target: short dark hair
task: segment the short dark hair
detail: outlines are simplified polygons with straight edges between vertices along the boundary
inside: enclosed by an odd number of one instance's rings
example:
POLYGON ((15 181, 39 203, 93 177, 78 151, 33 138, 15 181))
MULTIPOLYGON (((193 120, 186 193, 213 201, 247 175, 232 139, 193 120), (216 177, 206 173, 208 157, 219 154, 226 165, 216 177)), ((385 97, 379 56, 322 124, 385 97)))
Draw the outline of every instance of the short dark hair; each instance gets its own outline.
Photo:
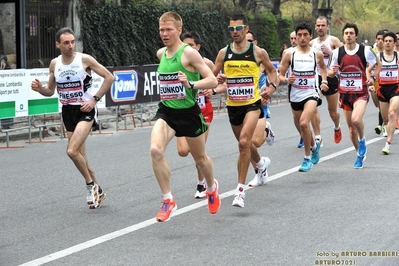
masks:
POLYGON ((301 22, 299 23, 298 23, 295 29, 295 33, 297 34, 299 30, 307 30, 311 36, 312 34, 312 28, 309 23, 305 22, 301 22))
POLYGON ((201 44, 202 44, 201 38, 200 37, 198 33, 194 31, 191 31, 183 33, 181 39, 183 40, 187 38, 189 38, 193 39, 196 45, 201 44))
POLYGON ((381 30, 377 31, 375 38, 376 37, 377 39, 377 36, 382 35, 384 35, 385 32, 389 32, 385 30, 381 30))
POLYGON ((56 40, 59 44, 60 42, 60 36, 63 34, 68 33, 74 35, 74 31, 70 28, 69 27, 65 27, 60 29, 57 31, 55 38, 56 36, 56 40))
POLYGON ((248 21, 247 17, 243 14, 235 14, 231 16, 230 20, 234 21, 241 20, 243 21, 244 25, 247 25, 248 21))
POLYGON ((316 20, 316 21, 319 20, 326 20, 328 26, 329 24, 329 22, 327 17, 323 16, 319 16, 316 20))
POLYGON ((397 41, 397 37, 395 33, 393 32, 387 32, 383 34, 383 39, 384 41, 386 37, 392 37, 394 40, 395 43, 397 41))
POLYGON ((344 34, 344 31, 348 28, 354 28, 356 36, 358 36, 359 31, 357 25, 354 23, 346 23, 343 28, 342 30, 342 34, 344 34))

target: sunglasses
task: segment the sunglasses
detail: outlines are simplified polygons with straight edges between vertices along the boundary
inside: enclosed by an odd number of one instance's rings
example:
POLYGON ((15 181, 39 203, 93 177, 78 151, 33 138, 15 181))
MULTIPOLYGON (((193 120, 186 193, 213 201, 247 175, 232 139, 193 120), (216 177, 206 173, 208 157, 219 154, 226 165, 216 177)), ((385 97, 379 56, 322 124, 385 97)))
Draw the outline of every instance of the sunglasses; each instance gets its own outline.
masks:
POLYGON ((239 31, 240 31, 245 27, 247 26, 245 25, 238 25, 236 26, 230 26, 228 27, 229 31, 233 32, 234 30, 239 31))

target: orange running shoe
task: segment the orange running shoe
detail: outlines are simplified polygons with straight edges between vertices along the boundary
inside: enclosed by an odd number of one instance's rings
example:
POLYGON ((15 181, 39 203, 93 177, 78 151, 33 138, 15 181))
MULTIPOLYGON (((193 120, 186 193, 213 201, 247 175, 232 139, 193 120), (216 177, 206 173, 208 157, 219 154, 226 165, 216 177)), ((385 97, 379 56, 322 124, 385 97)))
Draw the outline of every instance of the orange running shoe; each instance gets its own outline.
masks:
POLYGON ((208 209, 211 214, 213 214, 217 213, 220 207, 221 203, 221 201, 218 192, 218 183, 216 179, 214 180, 216 187, 212 192, 207 191, 206 193, 208 197, 208 209))
POLYGON ((177 210, 177 206, 175 201, 173 197, 172 199, 163 199, 162 202, 162 206, 156 217, 156 220, 160 222, 165 222, 169 220, 170 219, 170 215, 176 210, 177 210))
POLYGON ((339 130, 334 130, 334 142, 338 144, 342 139, 342 135, 341 128, 337 129, 339 130))

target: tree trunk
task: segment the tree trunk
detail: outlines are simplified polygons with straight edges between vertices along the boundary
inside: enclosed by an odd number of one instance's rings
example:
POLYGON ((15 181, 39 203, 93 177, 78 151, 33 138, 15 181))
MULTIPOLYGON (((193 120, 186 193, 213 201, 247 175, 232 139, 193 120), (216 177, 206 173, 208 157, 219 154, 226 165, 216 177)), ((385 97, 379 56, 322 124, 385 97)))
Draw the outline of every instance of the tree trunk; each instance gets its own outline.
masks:
POLYGON ((271 13, 275 16, 281 16, 281 12, 280 8, 281 4, 281 0, 272 0, 273 7, 271 11, 271 13))

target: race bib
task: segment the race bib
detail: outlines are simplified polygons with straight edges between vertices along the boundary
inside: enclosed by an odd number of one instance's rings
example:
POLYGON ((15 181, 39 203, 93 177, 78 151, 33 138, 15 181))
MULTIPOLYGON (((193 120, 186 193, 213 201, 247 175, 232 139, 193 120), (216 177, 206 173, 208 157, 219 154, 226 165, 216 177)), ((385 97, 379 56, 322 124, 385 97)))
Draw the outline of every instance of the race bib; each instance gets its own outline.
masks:
POLYGON ((340 75, 340 89, 344 91, 361 91, 362 89, 362 76, 361 72, 352 72, 354 73, 344 72, 346 73, 341 72, 340 75))
POLYGON ((293 71, 293 72, 295 76, 295 80, 293 84, 292 85, 293 88, 301 90, 305 90, 314 89, 315 87, 315 72, 313 71, 293 71))
POLYGON ((386 66, 383 66, 381 70, 379 75, 381 83, 388 83, 397 82, 398 80, 398 66, 396 65, 390 65, 386 66))
POLYGON ((159 73, 159 77, 160 97, 162 101, 170 100, 183 99, 187 98, 186 97, 186 89, 178 79, 178 75, 176 71, 175 73, 159 73))
POLYGON ((249 100, 254 99, 255 95, 254 90, 255 86, 254 81, 254 77, 252 76, 244 76, 246 77, 241 77, 227 78, 227 96, 230 101, 245 101, 249 100))
POLYGON ((196 98, 197 103, 201 109, 204 109, 206 106, 206 99, 205 95, 200 92, 200 93, 197 94, 197 100, 196 98))

